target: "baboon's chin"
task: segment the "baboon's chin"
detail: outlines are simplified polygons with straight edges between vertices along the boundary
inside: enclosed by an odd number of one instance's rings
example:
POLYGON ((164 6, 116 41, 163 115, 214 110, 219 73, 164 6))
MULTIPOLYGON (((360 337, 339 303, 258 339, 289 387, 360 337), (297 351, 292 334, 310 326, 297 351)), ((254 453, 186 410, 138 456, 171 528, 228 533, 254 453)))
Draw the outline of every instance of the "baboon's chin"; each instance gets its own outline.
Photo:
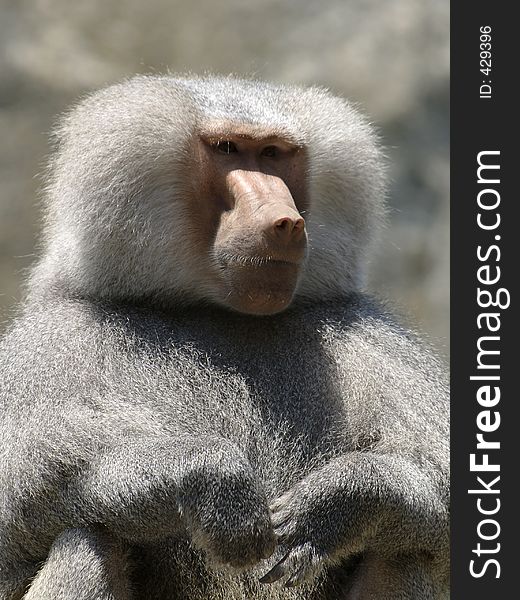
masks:
POLYGON ((227 306, 236 311, 246 314, 261 316, 264 315, 272 315, 283 311, 289 306, 293 298, 293 294, 282 294, 278 292, 269 292, 263 289, 261 292, 253 291, 249 294, 245 295, 231 295, 226 301, 227 306))
POLYGON ((228 292, 224 301, 228 307, 239 312, 254 315, 269 315, 278 313, 286 309, 292 303, 298 279, 299 269, 297 265, 289 264, 277 264, 266 266, 235 269, 228 276, 228 292))

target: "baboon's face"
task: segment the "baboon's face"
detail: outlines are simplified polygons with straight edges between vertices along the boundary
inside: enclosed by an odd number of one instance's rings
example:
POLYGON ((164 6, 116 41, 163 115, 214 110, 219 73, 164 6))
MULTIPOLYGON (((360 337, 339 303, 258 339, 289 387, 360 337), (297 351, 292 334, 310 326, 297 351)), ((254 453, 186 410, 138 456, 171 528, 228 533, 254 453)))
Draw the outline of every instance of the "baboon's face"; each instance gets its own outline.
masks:
POLYGON ((45 286, 50 279, 77 295, 118 302, 160 306, 164 311, 206 302, 256 316, 284 311, 293 301, 311 302, 346 295, 362 287, 367 251, 383 217, 384 163, 370 125, 346 102, 322 89, 280 86, 229 77, 180 78, 144 76, 103 90, 86 99, 65 117, 57 133, 58 151, 52 162, 46 204, 45 256, 33 279, 45 286))
POLYGON ((307 237, 304 217, 308 202, 306 183, 306 160, 305 151, 276 136, 246 128, 230 132, 228 128, 202 134, 195 140, 196 172, 188 175, 194 184, 195 220, 195 232, 197 251, 210 254, 211 277, 219 302, 240 312, 262 315, 276 313, 286 308, 293 298, 306 254, 307 237))

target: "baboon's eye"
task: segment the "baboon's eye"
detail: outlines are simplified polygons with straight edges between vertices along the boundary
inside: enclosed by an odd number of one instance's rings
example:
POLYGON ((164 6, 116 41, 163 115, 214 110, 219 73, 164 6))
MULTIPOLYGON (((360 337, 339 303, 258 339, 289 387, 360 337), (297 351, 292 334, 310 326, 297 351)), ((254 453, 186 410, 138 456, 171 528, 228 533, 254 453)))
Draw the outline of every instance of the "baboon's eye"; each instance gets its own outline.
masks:
POLYGON ((226 140, 222 141, 218 141, 214 146, 216 151, 222 154, 229 154, 238 152, 238 149, 234 142, 226 140))
POLYGON ((261 156, 266 157, 275 158, 278 154, 278 148, 273 145, 272 145, 264 147, 261 152, 261 156))

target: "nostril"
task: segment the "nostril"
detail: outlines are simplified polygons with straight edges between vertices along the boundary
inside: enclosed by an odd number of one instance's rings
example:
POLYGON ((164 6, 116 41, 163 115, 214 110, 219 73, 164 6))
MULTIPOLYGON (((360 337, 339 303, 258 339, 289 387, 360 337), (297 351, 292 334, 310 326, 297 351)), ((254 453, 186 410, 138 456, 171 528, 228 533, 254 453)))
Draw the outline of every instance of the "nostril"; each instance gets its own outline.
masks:
POLYGON ((289 233, 292 231, 294 225, 292 220, 290 218, 286 217, 284 218, 278 219, 274 224, 274 225, 277 230, 289 233))
POLYGON ((304 230, 305 224, 304 219, 300 217, 295 219, 290 217, 282 217, 274 222, 274 229, 279 233, 287 235, 296 234, 304 230))
POLYGON ((304 230, 305 226, 305 220, 301 217, 295 220, 294 222, 293 229, 298 232, 300 232, 304 230))

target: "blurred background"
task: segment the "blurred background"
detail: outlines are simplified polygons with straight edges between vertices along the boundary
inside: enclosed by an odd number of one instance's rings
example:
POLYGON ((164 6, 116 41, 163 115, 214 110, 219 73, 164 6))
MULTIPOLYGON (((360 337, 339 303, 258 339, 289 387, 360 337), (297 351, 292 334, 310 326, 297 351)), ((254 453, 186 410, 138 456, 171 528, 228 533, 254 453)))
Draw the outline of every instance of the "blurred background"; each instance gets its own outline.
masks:
POLYGON ((278 82, 324 85, 358 103, 380 130, 390 162, 389 224, 373 262, 369 289, 390 300, 415 328, 421 329, 446 360, 449 348, 449 0, 263 0, 259 3, 245 0, 93 0, 78 2, 67 0, 0 0, 0 329, 5 326, 11 308, 21 297, 22 274, 34 259, 38 227, 37 194, 48 149, 47 138, 58 114, 83 93, 139 72, 185 71, 247 74, 278 82))

